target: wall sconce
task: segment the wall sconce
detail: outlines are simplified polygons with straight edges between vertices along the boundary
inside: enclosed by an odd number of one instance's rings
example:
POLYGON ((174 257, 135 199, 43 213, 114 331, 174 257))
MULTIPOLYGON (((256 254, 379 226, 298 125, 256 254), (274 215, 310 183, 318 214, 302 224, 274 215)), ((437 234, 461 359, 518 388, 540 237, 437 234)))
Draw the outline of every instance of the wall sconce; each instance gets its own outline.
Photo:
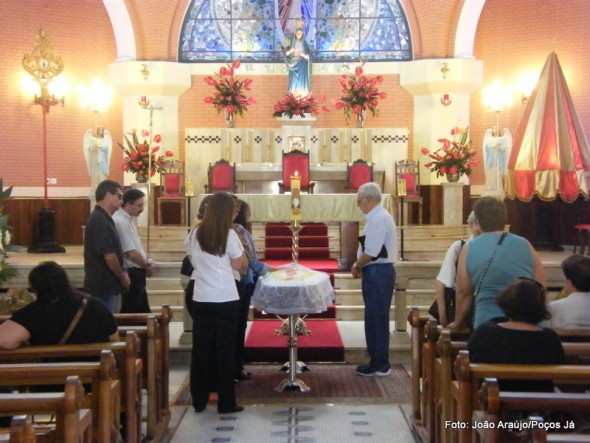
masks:
POLYGON ((507 107, 511 106, 514 100, 511 88, 504 86, 499 79, 495 79, 492 83, 485 87, 482 91, 483 98, 482 103, 490 110, 496 112, 500 112, 507 107))
POLYGON ((43 167, 44 205, 39 212, 39 218, 38 231, 34 245, 28 248, 28 252, 35 253, 52 253, 65 252, 65 248, 57 244, 55 240, 55 211, 49 207, 48 196, 48 173, 47 160, 48 156, 47 137, 47 116, 51 107, 60 104, 65 105, 65 97, 57 98, 49 91, 51 84, 55 77, 63 71, 64 65, 62 58, 53 54, 46 32, 41 28, 37 34, 35 44, 31 53, 23 55, 22 66, 31 75, 40 88, 40 95, 35 94, 34 103, 41 106, 42 110, 43 156, 43 167))
POLYGON ((144 81, 147 81, 150 75, 150 71, 147 64, 143 63, 145 64, 142 64, 142 68, 141 71, 140 71, 143 76, 144 81))
POLYGON ((452 103, 452 99, 451 101, 449 94, 444 94, 440 99, 440 103, 444 106, 446 107, 450 105, 452 103))
POLYGON ((441 71, 443 75, 443 79, 446 79, 446 76, 450 69, 448 66, 448 61, 447 63, 446 61, 442 63, 442 66, 440 70, 441 71))

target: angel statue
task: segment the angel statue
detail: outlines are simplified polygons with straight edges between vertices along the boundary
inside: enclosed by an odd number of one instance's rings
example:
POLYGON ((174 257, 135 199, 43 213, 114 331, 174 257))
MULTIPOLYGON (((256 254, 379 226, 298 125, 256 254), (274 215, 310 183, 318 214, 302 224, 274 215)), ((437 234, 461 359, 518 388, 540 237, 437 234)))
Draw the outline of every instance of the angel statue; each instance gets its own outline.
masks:
POLYGON ((83 150, 91 183, 91 198, 94 199, 94 193, 98 184, 102 181, 108 178, 110 161, 112 150, 112 139, 110 131, 106 130, 102 127, 98 127, 95 135, 92 129, 88 129, 85 133, 83 139, 83 150))
POLYGON ((485 162, 485 173, 486 177, 484 195, 496 195, 504 198, 503 178, 506 174, 507 170, 507 166, 512 147, 512 136, 510 132, 507 128, 503 128, 502 135, 499 134, 498 127, 494 127, 486 130, 483 141, 485 162))

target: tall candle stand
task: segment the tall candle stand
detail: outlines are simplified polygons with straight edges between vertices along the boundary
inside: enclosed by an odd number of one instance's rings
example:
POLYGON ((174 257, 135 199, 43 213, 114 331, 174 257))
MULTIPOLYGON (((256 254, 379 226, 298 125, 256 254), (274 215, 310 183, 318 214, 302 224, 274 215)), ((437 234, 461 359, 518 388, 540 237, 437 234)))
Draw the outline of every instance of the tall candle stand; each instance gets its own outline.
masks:
MULTIPOLYGON (((289 352, 289 362, 282 368, 284 369, 288 366, 289 378, 284 380, 276 387, 276 391, 281 392, 285 390, 306 392, 311 389, 301 380, 296 378, 297 373, 307 369, 304 363, 297 361, 297 329, 301 328, 309 334, 302 319, 296 314, 291 314, 288 316, 289 330, 288 346, 289 352)), ((293 263, 298 263, 299 245, 299 234, 301 225, 300 175, 291 176, 291 204, 292 212, 291 216, 292 246, 292 259, 293 263)))

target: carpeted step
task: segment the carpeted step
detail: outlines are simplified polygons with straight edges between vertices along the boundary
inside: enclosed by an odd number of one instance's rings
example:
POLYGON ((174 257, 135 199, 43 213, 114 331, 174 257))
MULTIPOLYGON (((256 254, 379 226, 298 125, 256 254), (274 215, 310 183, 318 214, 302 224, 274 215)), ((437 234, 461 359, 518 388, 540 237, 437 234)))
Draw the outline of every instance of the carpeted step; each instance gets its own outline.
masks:
MULTIPOLYGON (((328 236, 328 226, 323 223, 303 223, 302 228, 299 233, 300 237, 303 236, 328 236)), ((267 237, 272 236, 291 236, 292 232, 289 227, 291 225, 284 223, 269 223, 265 225, 265 234, 267 237)))
MULTIPOLYGON (((328 247, 301 247, 300 245, 298 257, 301 259, 329 259, 330 255, 330 251, 328 247)), ((271 248, 267 247, 265 250, 265 259, 288 259, 292 257, 292 251, 291 247, 282 247, 278 248, 272 247, 271 248)))
MULTIPOLYGON (((306 324, 312 335, 307 336, 301 335, 297 337, 298 360, 309 362, 344 362, 344 345, 336 321, 330 320, 306 320, 306 324)), ((276 335, 275 331, 280 328, 282 322, 278 320, 254 321, 245 342, 244 357, 247 362, 283 362, 288 361, 288 335, 276 335)))
MULTIPOLYGON (((299 238, 299 247, 329 247, 329 241, 328 237, 324 236, 307 236, 299 238)), ((266 248, 271 248, 284 247, 291 248, 292 244, 292 236, 275 236, 271 237, 267 237, 265 240, 265 244, 266 248)))

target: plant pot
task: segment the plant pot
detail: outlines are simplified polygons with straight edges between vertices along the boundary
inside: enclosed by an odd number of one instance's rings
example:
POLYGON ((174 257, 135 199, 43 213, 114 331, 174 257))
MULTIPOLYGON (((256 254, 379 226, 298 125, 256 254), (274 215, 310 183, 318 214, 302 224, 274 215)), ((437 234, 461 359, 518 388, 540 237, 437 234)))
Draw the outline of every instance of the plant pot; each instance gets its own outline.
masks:
POLYGON ((453 183, 458 182, 460 178, 460 174, 458 173, 450 174, 452 173, 447 173, 446 176, 448 182, 453 183))
POLYGON ((146 174, 140 173, 136 173, 136 182, 139 183, 147 183, 148 181, 148 175, 146 174))

